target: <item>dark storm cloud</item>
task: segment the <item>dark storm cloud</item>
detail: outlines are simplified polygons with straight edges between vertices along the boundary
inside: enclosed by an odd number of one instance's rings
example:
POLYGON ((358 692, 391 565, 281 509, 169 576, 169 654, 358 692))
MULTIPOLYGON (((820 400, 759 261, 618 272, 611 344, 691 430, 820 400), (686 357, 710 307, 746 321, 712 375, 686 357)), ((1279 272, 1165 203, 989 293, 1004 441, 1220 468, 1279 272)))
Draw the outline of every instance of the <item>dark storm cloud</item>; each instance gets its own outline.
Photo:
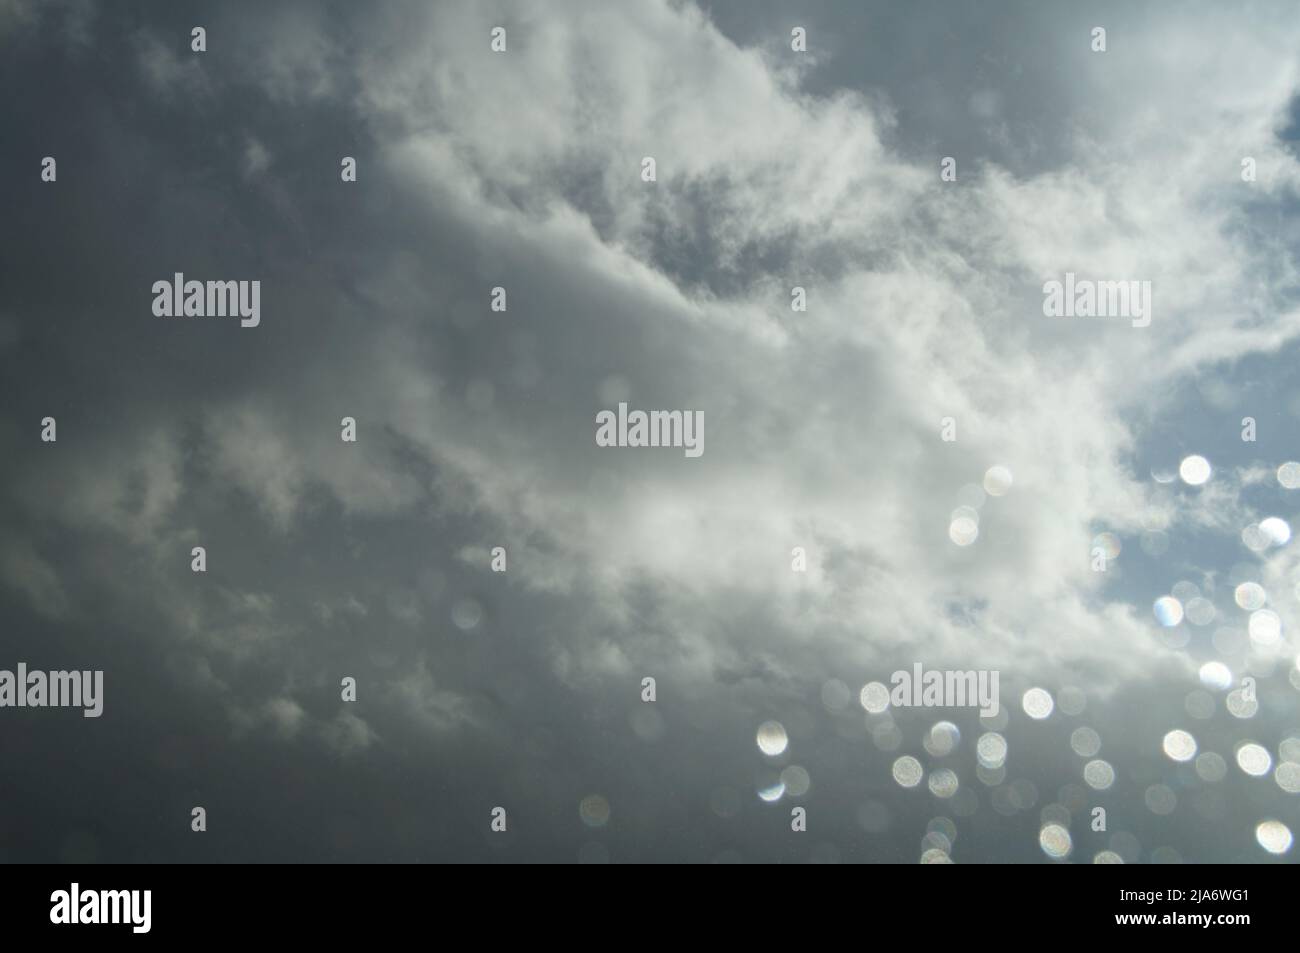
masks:
MULTIPOLYGON (((942 759, 978 797, 954 849, 959 860, 1038 860, 1038 808, 1070 801, 1083 859, 1110 843, 1089 831, 1069 718, 1032 724, 1019 709, 1021 692, 1072 664, 1080 681, 1105 687, 1084 719, 1101 733, 1121 779, 1102 800, 1148 858, 1162 844, 1190 859, 1259 859, 1250 828, 1285 799, 1236 771, 1216 790, 1151 752, 1183 713, 1186 667, 1153 642, 1106 658, 1144 629, 1095 590, 1062 593, 1054 563, 1075 523, 1147 502, 1103 462, 1128 451, 1127 435, 1086 387, 1052 393, 1081 436, 1057 451, 1102 490, 987 516, 986 562, 960 559, 943 535, 954 492, 1002 454, 1054 438, 1058 420, 1025 407, 1056 374, 991 307, 1016 273, 1042 266, 1009 237, 1000 252, 969 252, 1040 200, 1072 214, 1098 204, 1056 181, 1027 196, 996 180, 965 207, 931 196, 930 166, 950 149, 1022 174, 1054 171, 1078 157, 1060 133, 1083 106, 1058 53, 1078 16, 1030 4, 1000 12, 813 7, 809 30, 828 37, 798 97, 724 38, 771 53, 787 43, 786 12, 710 4, 720 37, 687 8, 613 7, 570 29, 577 8, 229 4, 215 9, 163 4, 8 6, 0 16, 0 79, 10 91, 0 163, 7 223, 0 231, 0 461, 3 525, 0 663, 105 670, 105 716, 91 724, 69 711, 6 711, 0 753, 13 772, 0 838, 4 860, 510 860, 916 860, 927 822, 949 806, 891 781, 893 758, 914 753, 937 712, 898 712, 899 749, 874 744, 856 690, 917 659, 968 665, 984 650, 1027 669, 1007 673, 1011 778, 1034 778, 1035 802, 999 815, 967 756, 942 759), (628 398, 638 406, 704 409, 708 452, 698 461, 596 450, 590 424, 598 410, 628 398), (179 270, 191 278, 261 280, 263 322, 153 316, 151 285, 179 270), (789 834, 789 799, 767 806, 754 795, 792 761, 812 775, 808 842, 789 834), (931 427, 945 405, 965 405, 994 439, 935 458, 931 427), (756 725, 775 717, 790 731, 790 754, 764 760, 753 746, 756 725), (1156 782, 1187 793, 1181 815, 1153 819, 1142 796, 1156 782), (822 554, 810 584, 789 584, 789 550, 800 542, 822 554), (487 58, 486 24, 510 28, 514 74, 487 58), (662 159, 659 193, 634 192, 636 164, 652 148, 662 159), (577 804, 597 792, 613 806, 609 828, 585 829, 577 804), (798 280, 825 306, 792 320, 788 287, 798 280), (624 103, 666 65, 677 71, 636 109, 624 103), (822 704, 832 678, 849 687, 849 706, 822 704), (508 547, 509 573, 486 571, 494 545, 508 547), (490 808, 508 808, 510 832, 489 834, 490 808), (38 180, 42 155, 58 157, 57 186, 38 180), (510 311, 488 311, 492 286, 508 286, 510 311), (207 807, 209 832, 189 832, 191 806, 207 807), (358 445, 338 440, 343 415, 358 419, 358 445), (37 441, 43 416, 58 418, 58 443, 37 441), (339 181, 343 155, 359 159, 358 184, 339 181), (644 675, 660 680, 653 708, 638 700, 644 675), (189 52, 193 25, 207 26, 208 53, 189 52), (969 220, 985 210, 1011 209, 981 232, 969 220), (193 545, 207 547, 208 573, 189 571, 193 545), (357 678, 358 701, 339 701, 341 677, 357 678)), ((1281 669, 1267 682, 1270 749, 1296 724, 1295 697, 1281 669)), ((1221 710, 1200 738, 1230 759, 1236 721, 1221 710)), ((968 756, 980 723, 956 716, 968 756)))

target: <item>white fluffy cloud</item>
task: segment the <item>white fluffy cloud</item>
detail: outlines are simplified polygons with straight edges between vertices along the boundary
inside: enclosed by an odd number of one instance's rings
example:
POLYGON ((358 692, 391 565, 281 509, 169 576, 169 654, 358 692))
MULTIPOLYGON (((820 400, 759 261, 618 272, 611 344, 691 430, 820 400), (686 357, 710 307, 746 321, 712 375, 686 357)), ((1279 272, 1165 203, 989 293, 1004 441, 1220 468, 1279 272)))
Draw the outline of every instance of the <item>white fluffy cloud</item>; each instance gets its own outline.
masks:
MULTIPOLYGON (((598 609, 622 618, 619 599, 636 585, 658 585, 683 628, 699 607, 734 601, 766 605, 780 632, 799 632, 842 662, 866 662, 882 647, 912 645, 917 653, 1058 670, 1080 657, 1105 659, 1116 676, 1136 674, 1157 649, 1144 614, 1105 603, 1087 557, 1095 531, 1137 532, 1144 518, 1177 518, 1124 463, 1136 440, 1130 416, 1168 393, 1169 378, 1248 353, 1273 350, 1300 331, 1300 316, 1276 294, 1291 265, 1287 250, 1246 228, 1251 203, 1294 199, 1297 163, 1274 139, 1295 83, 1286 30, 1259 30, 1224 13, 1220 31, 1159 28, 1110 40, 1131 52, 1096 61, 1087 113, 1079 103, 1078 136, 1068 167, 1021 179, 988 165, 945 186, 936 166, 893 154, 881 141, 888 108, 858 96, 807 97, 790 71, 724 39, 694 8, 646 3, 615 10, 578 5, 508 18, 509 53, 488 52, 491 7, 439 8, 421 12, 398 46, 359 63, 357 100, 386 133, 384 163, 409 195, 509 265, 527 256, 567 293, 514 307, 542 338, 571 323, 583 328, 588 392, 551 405, 547 425, 497 412, 481 427, 450 414, 372 407, 474 482, 481 504, 522 551, 511 570, 540 587, 596 593, 598 609), (705 410, 707 450, 701 462, 579 449, 602 368, 643 401, 705 410), (1065 273, 1154 281, 1156 315, 1150 329, 1044 319, 1040 283, 1065 273), (984 505, 980 540, 963 550, 947 540, 948 518, 962 491, 996 463, 1016 474, 1012 492, 984 505), (1168 80, 1137 81, 1171 43, 1194 59, 1207 41, 1216 44, 1212 71, 1169 66, 1168 80), (790 573, 790 549, 802 544, 813 557, 807 577, 790 573), (1240 182, 1239 159, 1249 153, 1261 167, 1259 184, 1240 182), (789 287, 809 287, 809 313, 790 314, 789 287), (648 186, 638 175, 643 154, 656 157, 660 181, 648 186), (957 444, 939 441, 939 420, 957 418, 957 444), (952 622, 951 605, 974 606, 974 626, 952 622), (527 550, 539 532, 554 544, 546 553, 527 550)), ((435 390, 427 369, 390 353, 392 379, 435 390)))

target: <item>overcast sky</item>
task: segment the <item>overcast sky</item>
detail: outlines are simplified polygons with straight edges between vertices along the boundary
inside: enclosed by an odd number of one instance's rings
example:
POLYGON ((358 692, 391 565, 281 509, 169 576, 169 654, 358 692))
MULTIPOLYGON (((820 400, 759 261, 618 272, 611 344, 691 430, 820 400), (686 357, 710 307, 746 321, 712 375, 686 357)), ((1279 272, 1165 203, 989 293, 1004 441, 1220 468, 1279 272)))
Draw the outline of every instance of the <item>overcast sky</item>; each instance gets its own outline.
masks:
POLYGON ((121 4, 0 0, 0 80, 6 90, 0 199, 0 668, 104 670, 104 712, 0 708, 0 861, 675 861, 1288 862, 1268 821, 1300 824, 1300 551, 1278 527, 1300 521, 1300 492, 1282 464, 1300 459, 1300 23, 1293 4, 1104 3, 764 2, 121 4), (934 670, 998 670, 1003 713, 984 721, 972 708, 864 710, 861 688, 917 663, 934 670), (618 406, 703 412, 705 452, 596 446, 596 413, 618 406), (1045 317, 1043 284, 1071 272, 1084 279, 1152 282, 1151 320, 1045 317), (152 284, 186 279, 261 281, 261 319, 155 316, 152 284), (784 729, 785 749, 765 754, 758 729, 772 720, 784 729), (925 772, 915 788, 899 784, 895 762, 910 755, 925 772), (1183 622, 1162 626, 1152 604, 1176 596, 1183 622), (206 548, 207 572, 191 572, 192 547, 206 548))

